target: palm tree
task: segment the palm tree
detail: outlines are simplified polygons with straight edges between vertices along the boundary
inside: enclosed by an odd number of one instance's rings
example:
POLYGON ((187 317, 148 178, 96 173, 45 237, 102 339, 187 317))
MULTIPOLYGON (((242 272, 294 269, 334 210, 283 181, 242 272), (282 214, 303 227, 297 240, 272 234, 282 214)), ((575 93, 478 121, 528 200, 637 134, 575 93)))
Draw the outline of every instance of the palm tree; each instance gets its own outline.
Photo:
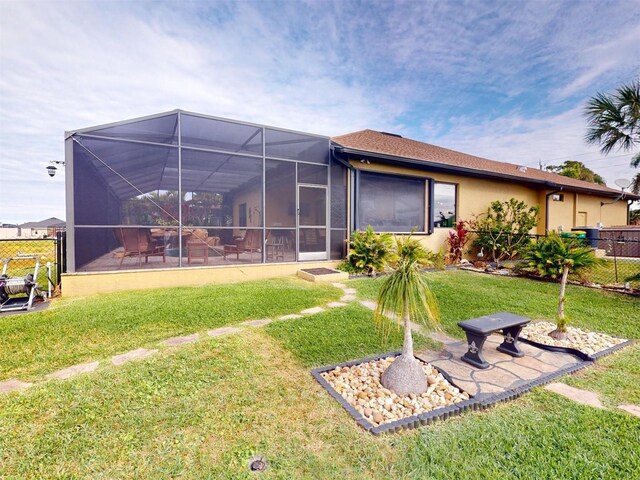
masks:
MULTIPOLYGON (((629 151, 640 144, 640 79, 635 79, 631 83, 620 86, 613 94, 609 95, 598 93, 589 100, 584 110, 584 114, 587 119, 589 127, 586 136, 587 143, 599 143, 601 153, 607 154, 615 148, 629 151)), ((631 165, 636 168, 640 165, 640 151, 631 159, 631 165)))
POLYGON ((404 337, 402 353, 384 372, 381 379, 382 385, 400 396, 425 393, 427 386, 427 380, 421 364, 414 356, 411 321, 422 323, 435 330, 439 328, 439 313, 435 298, 430 290, 422 267, 428 263, 428 253, 418 241, 409 236, 405 238, 396 238, 395 254, 390 263, 393 273, 385 279, 378 296, 378 304, 375 314, 376 323, 387 335, 392 324, 389 319, 393 318, 404 327, 404 337))
POLYGON ((601 263, 600 259, 596 258, 591 247, 583 246, 573 239, 564 239, 556 234, 552 234, 532 246, 525 255, 525 259, 529 260, 529 266, 534 268, 536 272, 542 276, 548 276, 554 279, 561 275, 560 290, 557 315, 556 329, 548 334, 554 339, 562 340, 567 338, 567 322, 565 316, 565 297, 566 285, 569 273, 578 271, 592 267, 601 263))

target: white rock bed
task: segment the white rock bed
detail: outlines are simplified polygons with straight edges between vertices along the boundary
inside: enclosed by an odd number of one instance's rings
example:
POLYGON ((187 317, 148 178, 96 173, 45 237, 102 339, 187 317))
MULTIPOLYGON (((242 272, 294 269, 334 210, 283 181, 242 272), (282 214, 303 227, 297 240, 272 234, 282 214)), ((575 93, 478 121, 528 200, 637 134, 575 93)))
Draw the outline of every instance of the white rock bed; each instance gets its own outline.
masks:
POLYGON ((400 397, 380 384, 380 378, 385 369, 394 361, 396 357, 388 357, 380 360, 371 361, 348 367, 338 367, 321 375, 342 397, 370 422, 376 426, 427 412, 469 399, 469 395, 452 385, 433 367, 429 364, 423 364, 423 368, 427 376, 428 388, 425 394, 400 397))
POLYGON ((626 341, 626 339, 613 337, 604 333, 594 332, 574 327, 567 327, 567 339, 563 340, 557 340, 547 335, 556 328, 556 324, 549 322, 536 322, 525 326, 519 336, 519 337, 543 344, 553 346, 571 348, 578 350, 589 355, 605 350, 626 341))

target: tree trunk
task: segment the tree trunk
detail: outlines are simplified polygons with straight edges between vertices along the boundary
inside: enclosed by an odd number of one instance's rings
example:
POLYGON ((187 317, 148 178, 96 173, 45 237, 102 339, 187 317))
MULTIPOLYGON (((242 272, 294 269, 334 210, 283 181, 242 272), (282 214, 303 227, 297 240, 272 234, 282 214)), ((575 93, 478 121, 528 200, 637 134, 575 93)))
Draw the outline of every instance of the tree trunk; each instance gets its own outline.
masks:
POLYGON ((548 335, 557 340, 562 340, 567 339, 565 315, 564 309, 565 303, 565 294, 566 284, 568 277, 569 269, 569 265, 565 264, 563 267, 563 271, 561 279, 559 300, 557 318, 557 328, 548 335))
POLYGON ((404 311, 403 319, 404 329, 404 337, 402 354, 394 360, 392 364, 386 369, 381 378, 381 382, 384 387, 391 390, 399 396, 406 396, 412 393, 417 394, 421 394, 425 392, 427 388, 427 380, 421 362, 415 358, 414 354, 411 328, 406 299, 405 298, 403 307, 404 311))

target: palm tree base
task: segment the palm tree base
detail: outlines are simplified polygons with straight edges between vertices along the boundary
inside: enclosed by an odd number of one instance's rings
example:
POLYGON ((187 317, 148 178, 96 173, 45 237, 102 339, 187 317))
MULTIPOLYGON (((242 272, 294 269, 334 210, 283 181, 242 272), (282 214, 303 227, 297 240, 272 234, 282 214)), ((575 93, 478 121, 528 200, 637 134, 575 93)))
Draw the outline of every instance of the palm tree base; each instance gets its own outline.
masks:
POLYGON ((566 340, 568 339, 568 335, 566 331, 567 330, 561 330, 557 328, 556 329, 549 333, 548 335, 552 338, 556 340, 566 340))
POLYGON ((426 376, 422 368, 422 363, 412 356, 399 355, 394 361, 385 371, 382 376, 381 382, 384 387, 392 391, 399 396, 406 396, 410 394, 414 394, 418 395, 424 393, 427 389, 428 385, 426 376))

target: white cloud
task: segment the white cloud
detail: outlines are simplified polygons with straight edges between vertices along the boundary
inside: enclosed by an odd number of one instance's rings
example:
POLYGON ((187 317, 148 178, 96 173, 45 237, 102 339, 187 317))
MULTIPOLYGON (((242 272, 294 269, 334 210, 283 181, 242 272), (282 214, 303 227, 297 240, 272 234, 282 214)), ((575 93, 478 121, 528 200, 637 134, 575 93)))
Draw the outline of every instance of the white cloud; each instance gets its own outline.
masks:
POLYGON ((586 144, 583 137, 587 127, 579 107, 556 115, 534 118, 527 118, 520 114, 513 114, 480 123, 469 123, 464 119, 457 120, 450 133, 436 137, 430 137, 427 141, 456 150, 495 160, 538 168, 539 161, 546 165, 558 165, 567 160, 576 160, 582 162, 597 173, 601 174, 612 188, 617 188, 613 182, 618 178, 632 178, 638 171, 628 165, 633 153, 613 152, 607 157, 600 154, 596 146, 586 144))

